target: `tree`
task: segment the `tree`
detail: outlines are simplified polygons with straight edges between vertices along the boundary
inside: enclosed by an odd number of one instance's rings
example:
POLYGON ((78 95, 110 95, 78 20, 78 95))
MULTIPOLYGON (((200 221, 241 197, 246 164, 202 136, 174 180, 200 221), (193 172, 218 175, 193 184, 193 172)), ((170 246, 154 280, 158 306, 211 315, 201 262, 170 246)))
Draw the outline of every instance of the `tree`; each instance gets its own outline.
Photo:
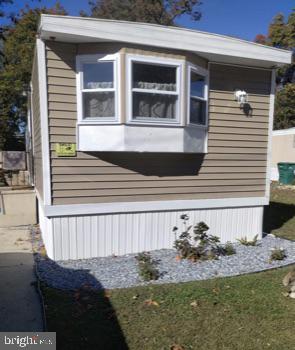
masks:
MULTIPOLYGON (((1 69, 3 62, 3 54, 2 54, 4 42, 4 30, 5 26, 1 25, 0 26, 0 69, 1 69)), ((5 12, 3 9, 3 5, 12 4, 12 0, 0 0, 0 19, 6 16, 5 12)))
MULTIPOLYGON (((280 68, 277 73, 277 93, 275 106, 274 129, 295 127, 295 63, 290 64, 280 68)), ((292 50, 295 54, 295 12, 294 9, 286 21, 282 14, 276 15, 270 24, 267 36, 259 34, 255 37, 255 42, 283 49, 287 49, 292 50)))
POLYGON ((276 96, 275 109, 275 129, 283 129, 293 127, 295 127, 295 84, 289 84, 284 85, 284 88, 278 91, 276 96))
POLYGON ((66 14, 64 9, 58 2, 53 8, 49 9, 44 7, 31 9, 27 7, 11 20, 11 24, 5 28, 5 37, 3 49, 3 65, 0 71, 0 150, 3 149, 15 150, 24 149, 24 139, 19 137, 19 135, 24 135, 27 112, 27 99, 32 66, 37 29, 40 13, 45 13, 66 14))
POLYGON ((271 24, 269 25, 268 34, 268 41, 270 45, 279 48, 283 48, 285 47, 286 35, 286 27, 284 15, 280 13, 280 14, 276 15, 273 20, 271 24))
POLYGON ((89 2, 91 10, 91 17, 140 22, 152 23, 166 25, 175 25, 175 20, 182 15, 189 15, 194 20, 200 20, 201 14, 198 8, 201 3, 201 0, 148 0, 150 1, 142 0, 98 0, 89 2))

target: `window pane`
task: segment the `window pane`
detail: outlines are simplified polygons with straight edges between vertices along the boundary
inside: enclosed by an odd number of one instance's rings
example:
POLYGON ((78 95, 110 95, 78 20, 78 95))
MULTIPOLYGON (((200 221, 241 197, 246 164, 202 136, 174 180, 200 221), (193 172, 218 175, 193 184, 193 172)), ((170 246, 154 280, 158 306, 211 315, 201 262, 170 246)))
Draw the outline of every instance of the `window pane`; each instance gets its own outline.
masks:
POLYGON ((89 63, 83 64, 83 89, 109 88, 113 88, 113 62, 100 62, 96 63, 89 63))
POLYGON ((177 96, 173 95, 167 95, 147 93, 143 93, 133 92, 133 118, 138 119, 143 118, 166 119, 176 119, 177 96))
POLYGON ((199 99, 190 98, 190 123, 197 124, 205 125, 206 123, 206 103, 205 101, 197 100, 199 99))
POLYGON ((164 66, 151 64, 141 63, 133 63, 133 88, 152 89, 170 91, 176 91, 176 67, 164 66))
POLYGON ((199 75, 192 71, 191 74, 191 93, 190 91, 191 96, 204 97, 205 79, 204 77, 199 75))
POLYGON ((115 116, 114 97, 114 92, 83 92, 83 119, 92 118, 109 118, 115 116))

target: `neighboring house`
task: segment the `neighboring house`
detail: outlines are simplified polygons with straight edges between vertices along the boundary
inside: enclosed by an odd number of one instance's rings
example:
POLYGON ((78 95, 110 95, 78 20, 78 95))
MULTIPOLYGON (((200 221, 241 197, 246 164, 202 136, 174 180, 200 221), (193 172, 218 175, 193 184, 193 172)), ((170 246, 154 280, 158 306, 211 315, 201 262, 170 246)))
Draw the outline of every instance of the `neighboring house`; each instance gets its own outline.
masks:
POLYGON ((271 176, 271 180, 278 181, 279 177, 278 168, 278 162, 288 162, 295 163, 295 128, 288 128, 290 129, 275 130, 272 134, 272 161, 271 176))
POLYGON ((209 225, 211 233, 221 237, 222 242, 232 241, 241 236, 251 237, 262 234, 263 207, 269 203, 270 155, 276 66, 292 63, 290 52, 229 37, 180 28, 149 24, 86 18, 42 15, 40 24, 32 75, 32 125, 36 192, 38 197, 40 224, 48 255, 53 259, 73 259, 121 254, 172 247, 174 238, 172 230, 175 225, 181 226, 180 214, 187 213, 192 224, 203 220, 209 225), (235 97, 235 90, 240 90, 239 101, 235 97))

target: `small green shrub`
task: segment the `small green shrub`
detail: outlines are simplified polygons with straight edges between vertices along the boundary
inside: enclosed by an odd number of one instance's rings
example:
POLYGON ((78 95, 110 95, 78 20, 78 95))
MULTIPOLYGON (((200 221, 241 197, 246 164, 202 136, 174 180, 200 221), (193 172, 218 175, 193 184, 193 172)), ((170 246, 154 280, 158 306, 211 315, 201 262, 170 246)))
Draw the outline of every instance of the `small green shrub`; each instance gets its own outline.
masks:
POLYGON ((254 240, 247 240, 247 237, 246 236, 241 238, 242 239, 236 239, 238 240, 240 244, 247 246, 256 246, 258 241, 258 235, 255 235, 253 239, 254 240))
POLYGON ((222 248, 221 246, 221 251, 222 255, 224 255, 228 256, 236 254, 236 250, 232 244, 233 243, 227 242, 222 248))
POLYGON ((138 262, 139 271, 139 275, 141 276, 144 281, 157 280, 160 276, 159 270, 156 268, 157 262, 151 258, 150 254, 146 252, 144 252, 139 254, 135 257, 138 262))
POLYGON ((216 236, 210 235, 208 233, 209 227, 203 222, 199 223, 193 227, 193 238, 190 232, 192 228, 192 225, 187 226, 187 222, 189 219, 188 215, 184 214, 180 217, 183 221, 183 225, 184 229, 177 239, 178 228, 174 226, 173 231, 175 236, 174 247, 177 251, 181 259, 189 259, 193 261, 215 259, 217 257, 219 250, 218 244, 220 239, 216 236))
POLYGON ((271 250, 271 254, 270 259, 271 261, 276 260, 284 260, 286 258, 286 254, 284 249, 282 248, 274 248, 271 250))

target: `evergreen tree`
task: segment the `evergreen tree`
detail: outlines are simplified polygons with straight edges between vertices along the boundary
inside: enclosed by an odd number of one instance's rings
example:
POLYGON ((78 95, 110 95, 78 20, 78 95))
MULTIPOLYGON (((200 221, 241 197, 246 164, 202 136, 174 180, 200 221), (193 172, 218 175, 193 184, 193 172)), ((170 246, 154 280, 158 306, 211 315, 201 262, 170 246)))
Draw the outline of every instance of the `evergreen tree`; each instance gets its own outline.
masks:
POLYGON ((269 25, 268 36, 268 41, 267 41, 269 45, 279 48, 283 48, 285 47, 286 33, 286 27, 284 15, 280 13, 280 14, 276 15, 273 20, 271 24, 269 25))

